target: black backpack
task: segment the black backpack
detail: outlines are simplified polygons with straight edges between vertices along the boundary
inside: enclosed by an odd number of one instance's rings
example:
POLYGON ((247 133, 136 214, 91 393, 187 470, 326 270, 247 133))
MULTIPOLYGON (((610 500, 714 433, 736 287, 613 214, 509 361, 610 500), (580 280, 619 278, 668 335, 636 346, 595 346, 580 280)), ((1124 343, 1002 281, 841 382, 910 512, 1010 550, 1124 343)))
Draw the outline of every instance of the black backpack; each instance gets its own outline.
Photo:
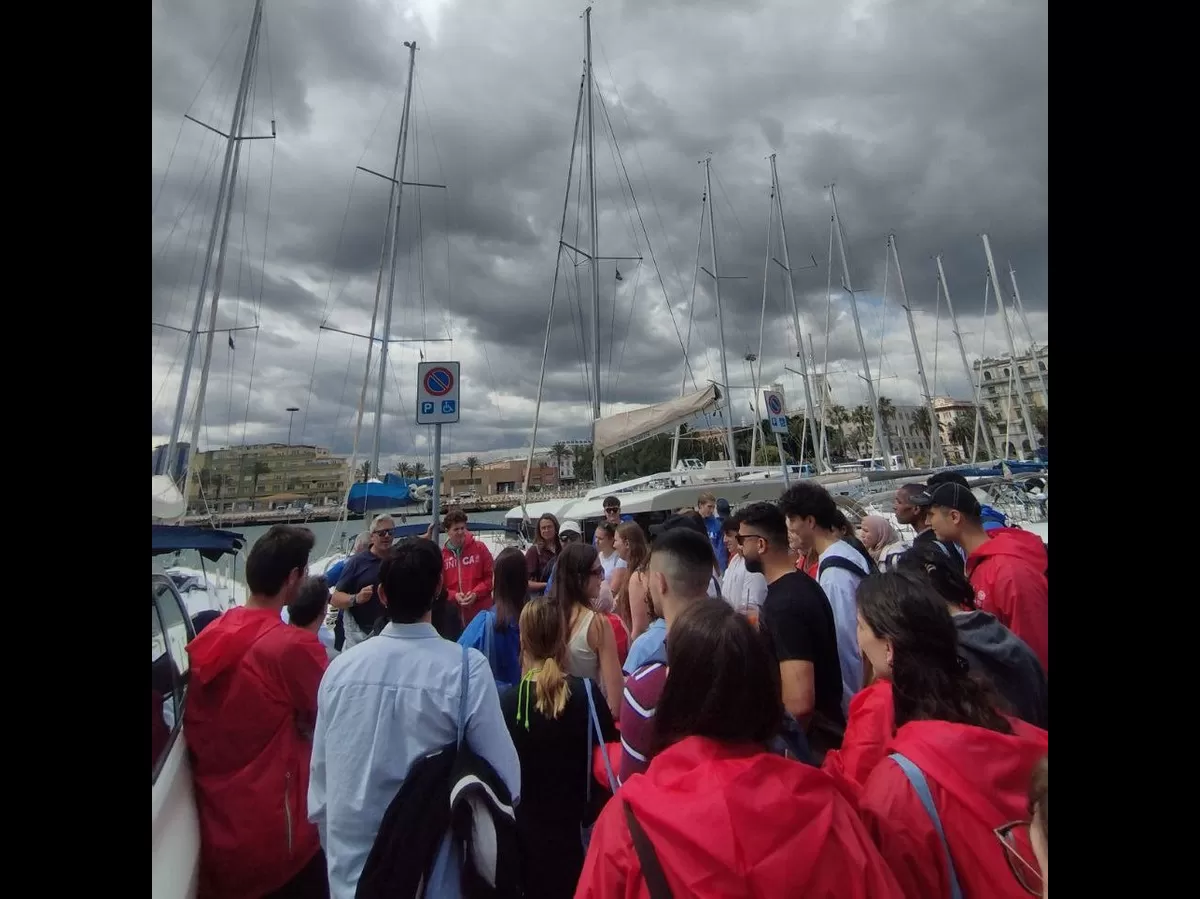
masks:
POLYGON ((868 572, 864 572, 862 568, 857 564, 849 559, 839 556, 830 556, 820 562, 818 569, 818 580, 822 573, 828 569, 833 568, 839 569, 851 572, 861 580, 867 576, 868 572))
MULTIPOLYGON (((387 808, 355 890, 356 899, 388 899, 423 896, 441 844, 450 832, 461 846, 471 839, 469 821, 455 811, 452 793, 463 779, 463 766, 473 758, 469 747, 465 745, 466 703, 469 678, 468 648, 463 646, 457 739, 414 761, 396 795, 387 808)), ((507 864, 516 857, 515 818, 494 825, 492 835, 497 856, 507 862, 501 878, 494 884, 481 883, 479 875, 465 861, 460 872, 463 896, 508 896, 517 894, 516 873, 507 864)), ((512 799, 497 777, 486 788, 511 812, 512 799)), ((484 762, 475 760, 474 766, 487 766, 484 762)), ((481 779, 473 776, 472 781, 478 785, 481 779)))

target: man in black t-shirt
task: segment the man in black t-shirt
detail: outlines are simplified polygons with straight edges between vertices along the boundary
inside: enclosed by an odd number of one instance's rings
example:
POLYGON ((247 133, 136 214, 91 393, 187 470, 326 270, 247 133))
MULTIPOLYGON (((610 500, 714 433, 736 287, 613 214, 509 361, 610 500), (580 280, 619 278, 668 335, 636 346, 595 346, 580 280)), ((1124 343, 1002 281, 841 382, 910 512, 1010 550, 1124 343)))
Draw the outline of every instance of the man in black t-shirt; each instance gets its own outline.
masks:
POLYGON ((381 563, 391 549, 393 541, 394 522, 392 517, 381 515, 372 522, 367 549, 351 557, 343 569, 330 600, 331 605, 344 611, 345 640, 343 650, 348 649, 370 636, 377 621, 384 616, 384 608, 376 595, 381 563))
POLYGON ((839 747, 846 723, 842 708, 842 681, 833 611, 818 583, 804 573, 796 571, 793 560, 789 557, 786 521, 778 507, 767 503, 756 503, 740 511, 738 539, 747 571, 762 573, 769 584, 760 615, 760 627, 779 663, 784 706, 804 729, 817 765, 828 749, 839 747))

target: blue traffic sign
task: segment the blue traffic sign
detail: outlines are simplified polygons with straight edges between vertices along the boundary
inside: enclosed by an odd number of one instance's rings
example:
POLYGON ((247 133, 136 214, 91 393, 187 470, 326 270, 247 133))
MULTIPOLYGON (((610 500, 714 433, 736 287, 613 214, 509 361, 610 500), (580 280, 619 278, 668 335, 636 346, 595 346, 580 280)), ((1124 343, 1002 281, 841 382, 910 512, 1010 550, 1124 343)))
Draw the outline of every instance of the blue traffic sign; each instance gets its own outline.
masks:
POLYGON ((455 413, 456 403, 454 400, 443 400, 441 404, 441 412, 445 415, 451 415, 455 413))
POLYGON ((421 403, 421 410, 422 414, 429 415, 434 414, 435 404, 429 401, 425 401, 421 403))
POLYGON ((782 403, 777 394, 769 394, 767 403, 769 411, 772 416, 777 416, 781 414, 783 410, 782 403))
POLYGON ((441 367, 429 369, 425 376, 424 385, 427 393, 434 396, 443 396, 449 393, 454 386, 455 378, 448 368, 441 367))

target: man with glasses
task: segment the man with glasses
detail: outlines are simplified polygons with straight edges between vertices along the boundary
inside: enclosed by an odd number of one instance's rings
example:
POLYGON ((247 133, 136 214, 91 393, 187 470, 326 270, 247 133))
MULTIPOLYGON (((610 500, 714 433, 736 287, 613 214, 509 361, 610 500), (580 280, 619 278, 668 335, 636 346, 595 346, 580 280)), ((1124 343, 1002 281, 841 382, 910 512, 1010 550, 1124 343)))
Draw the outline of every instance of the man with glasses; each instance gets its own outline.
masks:
MULTIPOLYGON (((633 516, 621 513, 621 503, 619 498, 615 496, 608 496, 603 501, 604 522, 615 528, 621 523, 633 520, 633 516)), ((597 536, 594 532, 593 539, 593 545, 596 545, 597 536)))
POLYGON ((329 603, 344 613, 345 642, 342 650, 347 650, 366 639, 370 635, 377 620, 384 615, 384 609, 377 596, 380 566, 393 544, 394 521, 390 516, 380 515, 373 520, 369 534, 368 548, 350 558, 343 569, 329 603))
POLYGON ((760 501, 739 512, 738 540, 748 573, 762 573, 768 584, 759 619, 760 629, 768 639, 780 669, 784 708, 806 734, 815 764, 820 764, 827 749, 839 748, 846 721, 842 706, 842 677, 833 611, 818 582, 796 570, 788 549, 787 523, 779 507, 760 501))

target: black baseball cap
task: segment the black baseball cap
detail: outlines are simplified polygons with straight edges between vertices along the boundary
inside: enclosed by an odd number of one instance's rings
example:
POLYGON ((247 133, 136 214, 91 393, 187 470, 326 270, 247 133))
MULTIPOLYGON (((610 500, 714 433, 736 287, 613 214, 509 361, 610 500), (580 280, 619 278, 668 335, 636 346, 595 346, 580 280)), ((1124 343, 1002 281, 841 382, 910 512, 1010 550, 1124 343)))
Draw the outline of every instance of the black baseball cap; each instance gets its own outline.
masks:
POLYGON ((671 516, 663 522, 649 527, 650 538, 656 538, 667 531, 677 528, 689 528, 707 537, 707 530, 697 515, 687 514, 676 514, 671 516))
POLYGON ((731 513, 731 509, 729 501, 724 498, 718 498, 716 502, 716 512, 719 517, 724 518, 728 517, 731 513))
POLYGON ((969 488, 954 481, 942 483, 913 496, 909 499, 913 505, 920 507, 938 506, 956 510, 965 515, 976 518, 981 516, 981 506, 969 488))

